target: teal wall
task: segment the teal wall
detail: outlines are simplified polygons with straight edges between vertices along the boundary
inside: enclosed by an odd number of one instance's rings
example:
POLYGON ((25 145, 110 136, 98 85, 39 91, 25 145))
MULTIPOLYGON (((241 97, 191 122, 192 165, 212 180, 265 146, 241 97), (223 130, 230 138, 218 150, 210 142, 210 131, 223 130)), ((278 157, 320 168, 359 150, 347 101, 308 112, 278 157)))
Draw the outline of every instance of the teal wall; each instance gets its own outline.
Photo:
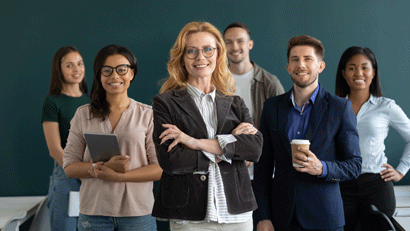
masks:
MULTIPOLYGON (((410 116, 409 92, 410 78, 410 17, 409 13, 410 3, 406 1, 388 1, 380 0, 358 1, 311 0, 255 1, 168 1, 148 0, 146 1, 97 1, 38 3, 0 2, 1 45, 0 128, 0 196, 25 195, 43 195, 47 193, 49 178, 54 163, 48 153, 40 121, 42 102, 48 91, 52 57, 59 47, 70 45, 76 46, 82 53, 85 63, 87 80, 90 88, 92 81, 92 63, 96 54, 102 47, 114 43, 128 47, 136 56, 139 62, 137 80, 133 82, 129 90, 129 96, 148 105, 159 90, 158 81, 167 76, 166 63, 169 57, 169 50, 173 44, 180 29, 188 22, 198 20, 210 22, 221 30, 233 21, 242 21, 250 27, 255 45, 251 53, 251 59, 270 72, 276 74, 280 79, 286 90, 291 89, 292 83, 286 71, 286 46, 289 39, 295 35, 307 34, 322 40, 326 50, 325 55, 326 68, 318 80, 329 91, 334 93, 335 73, 339 58, 345 49, 354 45, 370 47, 375 53, 379 62, 382 86, 386 96, 395 99, 405 112, 410 116)), ((403 140, 396 131, 392 130, 386 142, 386 152, 392 165, 396 167, 404 146, 403 140)), ((410 173, 398 184, 410 184, 410 173)))

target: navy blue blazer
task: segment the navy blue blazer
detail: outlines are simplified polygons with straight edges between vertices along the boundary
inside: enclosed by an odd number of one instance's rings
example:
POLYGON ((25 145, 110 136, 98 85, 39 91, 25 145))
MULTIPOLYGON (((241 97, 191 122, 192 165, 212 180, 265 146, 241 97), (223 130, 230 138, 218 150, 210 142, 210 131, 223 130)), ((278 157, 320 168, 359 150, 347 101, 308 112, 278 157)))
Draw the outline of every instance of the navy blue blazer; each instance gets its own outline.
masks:
POLYGON ((318 158, 326 163, 328 167, 328 174, 326 178, 321 178, 296 171, 292 165, 291 147, 286 128, 289 110, 293 107, 290 98, 291 91, 279 96, 266 100, 262 114, 260 127, 264 140, 262 154, 259 163, 255 164, 253 187, 259 208, 254 213, 255 222, 268 219, 272 221, 276 230, 286 230, 294 213, 302 227, 306 229, 331 229, 341 227, 345 225, 343 205, 339 186, 339 182, 357 178, 361 171, 361 161, 358 133, 356 127, 357 121, 349 100, 330 94, 321 87, 312 109, 307 129, 304 138, 311 141, 310 149, 318 158), (272 176, 275 167, 275 175, 272 181, 272 176))

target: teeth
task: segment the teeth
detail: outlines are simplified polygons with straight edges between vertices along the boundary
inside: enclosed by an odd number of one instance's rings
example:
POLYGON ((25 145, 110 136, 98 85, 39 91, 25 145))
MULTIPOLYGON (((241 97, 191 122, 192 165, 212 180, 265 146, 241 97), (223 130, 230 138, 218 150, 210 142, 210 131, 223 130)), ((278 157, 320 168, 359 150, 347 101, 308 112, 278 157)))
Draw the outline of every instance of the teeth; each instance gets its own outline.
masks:
POLYGON ((109 83, 109 85, 114 86, 118 86, 122 84, 120 83, 109 83))
POLYGON ((307 73, 297 73, 297 75, 302 76, 303 75, 307 75, 307 73))
POLYGON ((198 68, 206 67, 208 65, 196 65, 197 69, 198 68))
POLYGON ((357 82, 364 83, 364 80, 354 80, 354 82, 357 82))

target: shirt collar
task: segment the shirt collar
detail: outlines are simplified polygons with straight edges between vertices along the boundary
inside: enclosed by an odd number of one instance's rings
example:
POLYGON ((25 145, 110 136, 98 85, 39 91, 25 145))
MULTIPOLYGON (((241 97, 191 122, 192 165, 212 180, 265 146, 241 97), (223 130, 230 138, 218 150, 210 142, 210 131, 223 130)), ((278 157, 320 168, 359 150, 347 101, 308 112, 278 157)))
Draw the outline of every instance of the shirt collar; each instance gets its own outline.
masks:
MULTIPOLYGON (((369 99, 367 102, 371 102, 373 104, 377 104, 376 99, 371 93, 369 99)), ((348 96, 347 94, 345 98, 348 99, 349 94, 348 96)))
MULTIPOLYGON (((317 95, 319 91, 320 84, 319 83, 317 87, 309 99, 310 102, 311 100, 312 105, 314 105, 317 95)), ((291 96, 290 94, 290 99, 293 105, 294 107, 295 105, 294 96, 293 92, 293 88, 292 87, 291 96)))
POLYGON ((376 104, 376 99, 371 93, 370 96, 369 100, 372 104, 376 104))
POLYGON ((200 98, 206 95, 210 95, 213 102, 215 101, 216 93, 216 89, 214 86, 214 90, 211 92, 207 94, 206 94, 202 91, 193 86, 188 83, 187 84, 187 90, 190 95, 194 98, 200 98))

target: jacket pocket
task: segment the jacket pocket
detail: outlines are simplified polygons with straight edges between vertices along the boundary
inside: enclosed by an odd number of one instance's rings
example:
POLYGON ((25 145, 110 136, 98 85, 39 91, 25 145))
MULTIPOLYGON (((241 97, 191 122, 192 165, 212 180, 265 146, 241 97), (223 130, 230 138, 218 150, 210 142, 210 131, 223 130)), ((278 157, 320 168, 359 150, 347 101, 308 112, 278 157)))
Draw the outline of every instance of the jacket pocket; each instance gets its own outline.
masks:
POLYGON ((237 170, 235 176, 235 182, 237 186, 237 190, 240 198, 242 201, 250 201, 254 199, 254 196, 251 184, 249 173, 247 168, 237 168, 237 170))
POLYGON ((161 203, 165 208, 174 209, 180 208, 186 206, 188 203, 189 192, 189 188, 187 184, 187 175, 174 175, 170 176, 163 174, 160 183, 161 203))

